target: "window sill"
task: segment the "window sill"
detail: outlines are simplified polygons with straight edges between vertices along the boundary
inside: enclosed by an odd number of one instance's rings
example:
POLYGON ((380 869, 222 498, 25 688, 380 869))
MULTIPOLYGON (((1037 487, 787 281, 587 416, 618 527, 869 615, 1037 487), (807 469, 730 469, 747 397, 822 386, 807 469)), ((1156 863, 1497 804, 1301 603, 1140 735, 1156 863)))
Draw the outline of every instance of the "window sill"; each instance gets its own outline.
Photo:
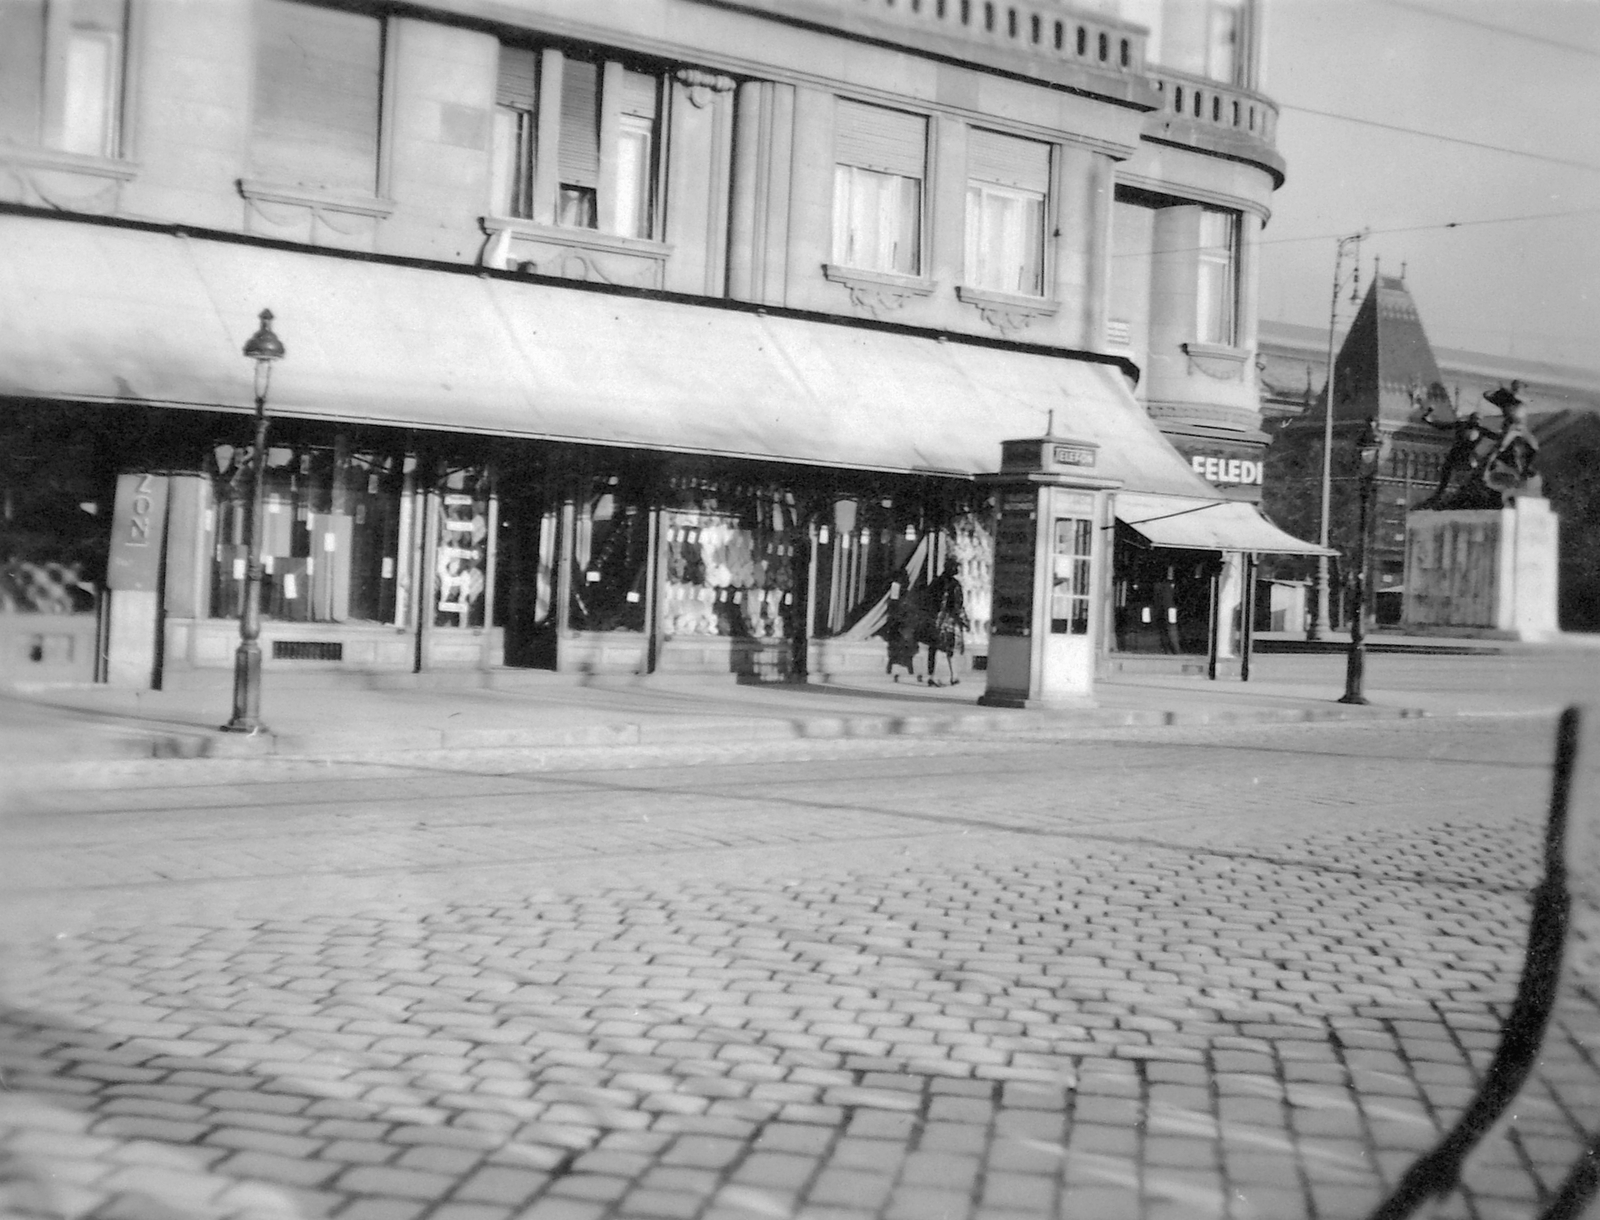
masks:
POLYGON ((110 214, 119 210, 122 186, 138 175, 141 167, 136 162, 67 152, 34 145, 26 145, 0 141, 0 165, 11 168, 24 201, 63 210, 110 214))
POLYGON ((886 312, 900 309, 911 300, 925 298, 932 294, 936 287, 934 282, 923 277, 846 267, 826 262, 822 267, 824 278, 846 288, 854 305, 877 317, 886 312))
POLYGON ((1251 353, 1248 349, 1219 344, 1192 341, 1179 344, 1187 359, 1189 368, 1217 380, 1242 380, 1245 366, 1249 362, 1251 353))
POLYGON ((649 288, 663 287, 666 263, 674 248, 669 243, 604 233, 597 230, 545 225, 523 218, 483 216, 479 222, 487 238, 478 263, 497 270, 512 270, 554 277, 649 288))
POLYGON ((1059 312, 1060 302, 1040 297, 958 285, 956 293, 959 300, 976 308, 983 319, 1008 337, 1018 331, 1025 329, 1037 320, 1052 317, 1059 312))
POLYGON ((501 235, 569 247, 602 250, 664 260, 671 254, 672 246, 655 240, 610 234, 594 229, 544 225, 525 218, 485 216, 479 219, 483 230, 491 238, 490 247, 501 235))
POLYGON ((329 212, 363 216, 379 219, 387 218, 396 208, 394 201, 370 195, 351 194, 310 187, 263 182, 259 180, 241 179, 237 184, 241 196, 253 202, 305 207, 319 213, 329 212))
POLYGON ((72 173, 94 178, 128 181, 137 176, 140 168, 138 164, 130 161, 74 153, 37 146, 0 142, 0 162, 31 168, 72 173))

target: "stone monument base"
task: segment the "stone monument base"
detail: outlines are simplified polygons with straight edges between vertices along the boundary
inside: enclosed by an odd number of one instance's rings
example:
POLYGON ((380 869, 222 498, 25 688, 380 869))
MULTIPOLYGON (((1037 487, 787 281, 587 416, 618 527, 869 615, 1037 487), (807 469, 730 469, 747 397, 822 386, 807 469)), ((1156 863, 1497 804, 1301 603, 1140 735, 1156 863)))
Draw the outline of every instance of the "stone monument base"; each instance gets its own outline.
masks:
POLYGON ((1520 496, 1508 506, 1496 509, 1412 510, 1407 519, 1402 629, 1421 634, 1448 634, 1532 640, 1547 639, 1559 634, 1557 615, 1558 521, 1543 497, 1520 496))

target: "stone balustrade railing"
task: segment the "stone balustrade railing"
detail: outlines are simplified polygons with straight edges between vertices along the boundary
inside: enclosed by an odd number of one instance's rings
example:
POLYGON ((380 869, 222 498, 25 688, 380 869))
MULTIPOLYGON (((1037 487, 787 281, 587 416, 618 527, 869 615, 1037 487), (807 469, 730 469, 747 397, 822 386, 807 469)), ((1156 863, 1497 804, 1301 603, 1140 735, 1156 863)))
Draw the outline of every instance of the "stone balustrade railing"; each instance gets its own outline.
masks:
POLYGON ((1254 138, 1269 146, 1273 144, 1278 113, 1275 105, 1261 94, 1205 78, 1151 66, 1147 72, 1162 102, 1162 110, 1166 115, 1233 131, 1242 136, 1254 138))
POLYGON ((987 47, 1132 75, 1144 73, 1145 29, 1110 18, 1080 13, 1056 0, 725 0, 726 5, 826 23, 831 15, 850 26, 863 20, 902 27, 905 31, 967 40, 987 47))

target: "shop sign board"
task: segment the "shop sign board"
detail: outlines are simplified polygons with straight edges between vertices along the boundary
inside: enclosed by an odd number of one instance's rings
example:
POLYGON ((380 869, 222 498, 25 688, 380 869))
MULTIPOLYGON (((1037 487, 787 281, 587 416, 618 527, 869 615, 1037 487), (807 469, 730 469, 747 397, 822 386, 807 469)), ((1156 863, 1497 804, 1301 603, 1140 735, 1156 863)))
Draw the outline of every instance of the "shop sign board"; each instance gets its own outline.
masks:
POLYGON ((159 588, 160 566, 167 508, 168 476, 144 472, 119 474, 114 504, 113 527, 108 556, 107 587, 112 590, 154 592, 159 588))
POLYGON ((1214 485, 1251 485, 1258 486, 1263 485, 1264 463, 1258 460, 1230 457, 1214 454, 1194 454, 1190 458, 1192 468, 1197 475, 1214 485))
POLYGON ((1002 494, 995 539, 993 601, 991 635, 1025 637, 1031 635, 1037 538, 1037 490, 1009 490, 1002 494))

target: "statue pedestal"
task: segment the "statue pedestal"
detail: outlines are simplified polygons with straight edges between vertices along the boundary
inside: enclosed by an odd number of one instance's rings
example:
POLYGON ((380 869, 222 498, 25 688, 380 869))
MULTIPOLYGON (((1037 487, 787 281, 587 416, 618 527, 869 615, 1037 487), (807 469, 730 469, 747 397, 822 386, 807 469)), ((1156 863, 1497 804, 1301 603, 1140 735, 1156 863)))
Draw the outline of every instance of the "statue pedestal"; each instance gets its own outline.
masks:
POLYGON ((1558 522, 1546 499, 1521 495, 1509 506, 1497 509, 1413 510, 1407 517, 1403 629, 1424 634, 1480 635, 1527 640, 1547 639, 1559 633, 1557 617, 1558 522))

